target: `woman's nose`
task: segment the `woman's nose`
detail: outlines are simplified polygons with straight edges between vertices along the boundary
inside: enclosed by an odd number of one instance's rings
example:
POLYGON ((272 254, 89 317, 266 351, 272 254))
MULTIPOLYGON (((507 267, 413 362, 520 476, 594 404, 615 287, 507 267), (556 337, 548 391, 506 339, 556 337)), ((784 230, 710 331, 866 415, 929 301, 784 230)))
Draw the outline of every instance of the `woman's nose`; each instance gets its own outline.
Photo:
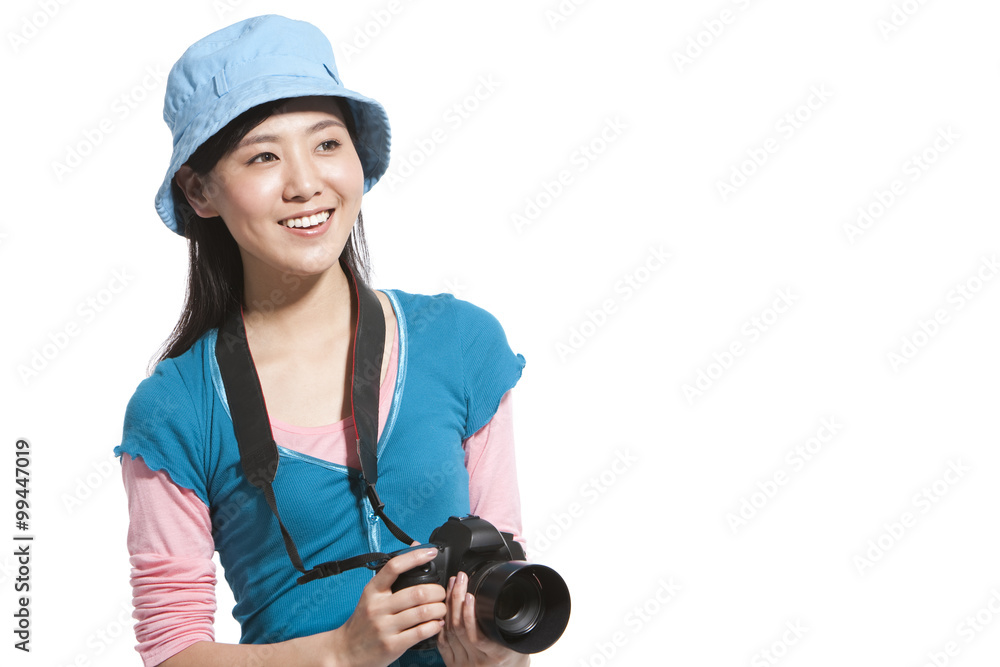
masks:
POLYGON ((309 157, 295 156, 286 158, 286 180, 284 192, 284 198, 288 200, 305 201, 321 193, 322 189, 321 182, 321 177, 315 164, 309 157))

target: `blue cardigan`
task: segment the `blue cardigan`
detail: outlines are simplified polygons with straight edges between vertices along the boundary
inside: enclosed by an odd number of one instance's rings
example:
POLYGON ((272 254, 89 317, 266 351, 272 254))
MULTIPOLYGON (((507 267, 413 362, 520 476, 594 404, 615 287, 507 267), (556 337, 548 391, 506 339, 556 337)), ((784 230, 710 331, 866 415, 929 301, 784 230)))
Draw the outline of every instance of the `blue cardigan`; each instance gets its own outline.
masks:
MULTIPOLYGON (((152 375, 140 383, 126 409, 122 443, 114 452, 142 458, 151 470, 165 470, 176 484, 193 491, 209 507, 215 546, 237 603, 232 611, 242 628, 241 643, 274 643, 339 627, 350 617, 372 572, 363 568, 297 586, 298 573, 289 560, 277 524, 261 493, 244 478, 225 394, 214 352, 217 330, 212 329, 182 355, 159 362, 152 375)), ((447 294, 429 296, 386 290, 396 314, 398 331, 398 368, 391 407, 378 443, 379 476, 377 487, 389 517, 416 540, 427 542, 431 531, 452 516, 469 513, 468 479, 461 443, 491 420, 504 393, 516 384, 526 361, 511 351, 499 322, 485 310, 447 294)), ((356 470, 279 447, 279 467, 273 484, 282 519, 293 537, 306 567, 371 551, 389 552, 404 547, 373 513, 356 470)), ((436 652, 407 652, 399 665, 442 665, 436 652)))

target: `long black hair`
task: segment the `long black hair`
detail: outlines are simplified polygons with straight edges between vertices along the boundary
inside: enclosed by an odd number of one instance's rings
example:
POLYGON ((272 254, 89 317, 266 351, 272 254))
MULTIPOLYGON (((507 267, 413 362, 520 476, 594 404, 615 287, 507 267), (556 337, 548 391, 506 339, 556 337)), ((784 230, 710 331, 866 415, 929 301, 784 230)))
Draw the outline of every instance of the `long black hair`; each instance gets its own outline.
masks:
MULTIPOLYGON (((176 216, 188 240, 189 268, 185 301, 179 320, 151 363, 150 374, 158 361, 182 355, 208 330, 222 326, 227 316, 242 305, 244 296, 244 281, 242 260, 238 245, 220 217, 206 219, 198 217, 175 181, 172 188, 176 216)), ((239 115, 199 147, 186 163, 196 174, 204 176, 252 130, 276 112, 288 99, 280 99, 254 107, 239 115)), ((369 256, 364 234, 362 217, 360 213, 339 259, 348 265, 358 279, 366 283, 370 280, 369 256)), ((347 104, 335 97, 338 103, 351 139, 357 145, 356 125, 347 104)))

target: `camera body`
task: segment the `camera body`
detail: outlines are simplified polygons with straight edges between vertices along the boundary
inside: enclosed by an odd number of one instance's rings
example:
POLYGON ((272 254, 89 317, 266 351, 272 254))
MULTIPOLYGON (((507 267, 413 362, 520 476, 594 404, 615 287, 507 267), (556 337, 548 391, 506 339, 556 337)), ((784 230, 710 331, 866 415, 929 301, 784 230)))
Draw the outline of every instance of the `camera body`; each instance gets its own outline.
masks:
POLYGON ((444 524, 433 531, 430 537, 430 543, 438 548, 439 552, 435 559, 424 565, 398 575, 393 591, 419 584, 434 583, 447 587, 449 579, 462 571, 470 576, 487 563, 525 559, 523 548, 510 533, 500 533, 491 523, 472 515, 464 517, 452 517, 444 524))
MULTIPOLYGON (((570 611, 570 597, 565 581, 554 571, 542 565, 526 563, 523 549, 510 533, 502 533, 490 523, 470 514, 464 517, 451 517, 431 533, 430 543, 438 548, 438 555, 431 561, 399 575, 392 588, 394 592, 414 585, 435 583, 447 588, 449 578, 465 571, 469 578, 468 591, 474 595, 476 617, 484 633, 493 640, 519 653, 536 653, 549 648, 562 634, 568 622, 570 611)), ((435 648, 436 639, 416 644, 415 649, 435 648)))

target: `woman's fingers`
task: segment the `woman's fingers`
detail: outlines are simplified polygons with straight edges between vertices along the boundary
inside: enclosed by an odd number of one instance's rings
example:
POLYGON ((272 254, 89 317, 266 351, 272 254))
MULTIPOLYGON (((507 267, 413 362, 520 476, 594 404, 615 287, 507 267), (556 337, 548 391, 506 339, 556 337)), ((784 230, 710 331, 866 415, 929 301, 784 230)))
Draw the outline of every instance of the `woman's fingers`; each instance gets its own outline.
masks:
POLYGON ((378 592, 391 592, 391 588, 401 574, 433 560, 439 552, 435 547, 427 549, 417 549, 403 553, 389 560, 376 575, 371 583, 378 592))
POLYGON ((435 634, 440 628, 440 624, 443 620, 447 611, 445 604, 442 602, 406 607, 391 616, 395 626, 401 631, 424 624, 433 622, 438 624, 435 630, 435 634))
POLYGON ((463 609, 463 624, 465 632, 467 636, 474 646, 482 643, 484 639, 479 630, 475 614, 475 602, 472 593, 466 593, 463 609))
POLYGON ((447 612, 445 601, 445 589, 437 584, 422 584, 404 589, 392 595, 393 601, 393 608, 392 613, 398 614, 410 609, 424 609, 423 613, 427 614, 427 618, 422 620, 439 619, 444 619, 447 612))
POLYGON ((453 579, 453 584, 447 594, 448 604, 449 616, 446 620, 451 630, 458 631, 462 629, 463 623, 463 608, 467 592, 468 578, 465 572, 459 572, 453 579))

